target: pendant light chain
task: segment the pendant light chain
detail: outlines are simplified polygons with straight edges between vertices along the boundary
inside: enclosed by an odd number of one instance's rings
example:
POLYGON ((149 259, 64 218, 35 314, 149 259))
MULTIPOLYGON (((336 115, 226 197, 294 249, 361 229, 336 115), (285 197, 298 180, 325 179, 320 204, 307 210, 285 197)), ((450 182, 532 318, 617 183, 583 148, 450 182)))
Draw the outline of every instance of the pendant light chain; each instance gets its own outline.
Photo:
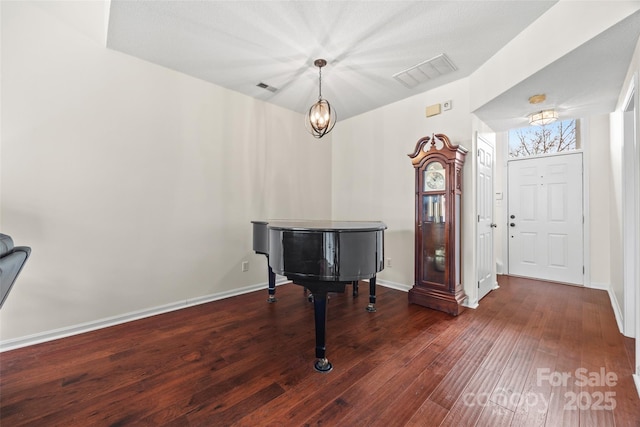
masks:
POLYGON ((321 93, 322 87, 322 67, 319 67, 319 95, 318 99, 321 100, 322 98, 322 91, 321 93))

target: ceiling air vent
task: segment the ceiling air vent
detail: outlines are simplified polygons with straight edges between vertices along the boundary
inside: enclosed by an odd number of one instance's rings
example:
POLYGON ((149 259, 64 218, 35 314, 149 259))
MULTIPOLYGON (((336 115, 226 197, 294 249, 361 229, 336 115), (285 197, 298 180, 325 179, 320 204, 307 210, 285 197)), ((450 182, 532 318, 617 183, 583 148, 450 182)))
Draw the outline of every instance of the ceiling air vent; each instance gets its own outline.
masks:
POLYGON ((408 88, 413 88, 425 82, 440 76, 455 71, 457 68, 444 53, 439 55, 393 75, 395 79, 408 88))
POLYGON ((261 82, 256 85, 259 87, 268 90, 272 92, 276 92, 278 89, 262 82, 261 82))

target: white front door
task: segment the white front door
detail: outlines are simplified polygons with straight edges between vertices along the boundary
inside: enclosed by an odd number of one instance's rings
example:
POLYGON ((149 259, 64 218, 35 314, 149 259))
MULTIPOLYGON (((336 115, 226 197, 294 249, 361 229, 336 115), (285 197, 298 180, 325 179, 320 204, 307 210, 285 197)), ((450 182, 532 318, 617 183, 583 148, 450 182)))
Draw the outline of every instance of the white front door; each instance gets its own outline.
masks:
POLYGON ((583 214, 582 153, 569 154, 513 160, 508 162, 508 193, 509 274, 567 283, 583 285, 584 272, 583 255, 583 214))
POLYGON ((493 173, 495 138, 495 134, 477 134, 477 217, 478 221, 477 228, 477 265, 478 301, 496 286, 496 281, 493 242, 493 230, 496 226, 493 222, 493 173))

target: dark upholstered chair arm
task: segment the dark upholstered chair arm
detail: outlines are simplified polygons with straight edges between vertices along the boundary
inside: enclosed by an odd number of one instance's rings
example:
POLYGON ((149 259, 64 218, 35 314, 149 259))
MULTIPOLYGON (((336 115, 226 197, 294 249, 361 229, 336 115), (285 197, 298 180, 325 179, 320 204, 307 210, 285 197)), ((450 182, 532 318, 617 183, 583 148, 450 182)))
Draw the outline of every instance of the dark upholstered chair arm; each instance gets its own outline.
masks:
POLYGON ((0 234, 0 308, 1 308, 15 281, 31 253, 31 248, 23 246, 14 247, 12 239, 8 235, 0 234))

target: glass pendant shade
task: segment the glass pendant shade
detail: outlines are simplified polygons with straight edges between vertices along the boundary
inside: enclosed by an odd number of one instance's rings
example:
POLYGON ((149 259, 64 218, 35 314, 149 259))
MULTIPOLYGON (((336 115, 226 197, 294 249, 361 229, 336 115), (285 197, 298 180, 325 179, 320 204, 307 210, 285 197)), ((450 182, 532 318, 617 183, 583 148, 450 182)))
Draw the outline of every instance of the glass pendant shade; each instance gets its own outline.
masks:
POLYGON ((327 101, 323 99, 319 99, 316 103, 311 106, 305 118, 305 124, 308 131, 316 138, 320 138, 332 130, 336 122, 336 115, 335 111, 327 101))
POLYGON ((558 118, 558 114, 553 110, 546 110, 536 113, 529 115, 529 121, 530 125, 538 125, 543 126, 550 123, 555 122, 558 118))
POLYGON ((318 101, 310 107, 305 117, 305 126, 310 133, 316 138, 321 138, 332 130, 337 120, 337 116, 335 110, 328 101, 322 98, 322 75, 321 71, 322 67, 326 65, 326 61, 323 59, 317 59, 313 64, 319 68, 319 92, 318 101))

